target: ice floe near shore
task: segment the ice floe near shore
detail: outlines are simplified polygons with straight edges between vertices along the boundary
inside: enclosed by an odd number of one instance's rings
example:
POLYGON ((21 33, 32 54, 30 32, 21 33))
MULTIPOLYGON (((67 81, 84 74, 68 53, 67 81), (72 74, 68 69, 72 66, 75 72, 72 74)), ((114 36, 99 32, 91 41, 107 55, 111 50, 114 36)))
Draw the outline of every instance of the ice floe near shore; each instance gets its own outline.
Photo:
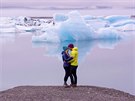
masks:
POLYGON ((32 36, 32 41, 35 42, 54 42, 73 41, 87 40, 100 39, 106 39, 119 38, 123 38, 124 35, 123 32, 127 32, 131 31, 134 32, 135 30, 135 19, 130 17, 129 15, 112 15, 104 17, 105 16, 98 16, 86 15, 82 15, 77 11, 73 11, 66 14, 62 14, 58 13, 54 14, 53 18, 47 19, 36 18, 28 17, 21 17, 23 16, 17 17, 1 17, 0 22, 1 20, 0 27, 0 33, 7 33, 26 32, 36 32, 36 31, 40 32, 40 34, 36 33, 38 34, 32 36))

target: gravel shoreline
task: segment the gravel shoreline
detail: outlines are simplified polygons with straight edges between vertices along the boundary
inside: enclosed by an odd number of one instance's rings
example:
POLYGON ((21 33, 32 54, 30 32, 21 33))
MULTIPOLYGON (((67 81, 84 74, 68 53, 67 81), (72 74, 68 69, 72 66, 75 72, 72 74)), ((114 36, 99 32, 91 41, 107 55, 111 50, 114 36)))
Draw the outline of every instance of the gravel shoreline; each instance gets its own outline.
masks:
POLYGON ((135 96, 128 93, 123 92, 118 90, 106 88, 90 86, 80 86, 73 88, 65 88, 62 86, 20 86, 8 90, 2 91, 0 93, 0 101, 135 101, 135 96))

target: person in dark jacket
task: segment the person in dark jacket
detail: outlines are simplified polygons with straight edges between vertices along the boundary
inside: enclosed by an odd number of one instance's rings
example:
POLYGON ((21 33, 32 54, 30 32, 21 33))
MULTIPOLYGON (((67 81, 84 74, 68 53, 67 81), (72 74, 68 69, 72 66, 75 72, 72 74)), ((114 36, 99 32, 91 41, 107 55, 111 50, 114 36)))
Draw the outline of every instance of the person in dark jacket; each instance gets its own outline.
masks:
POLYGON ((64 82, 64 86, 67 87, 68 87, 67 81, 69 76, 71 80, 71 83, 73 83, 73 78, 70 71, 70 65, 69 61, 73 59, 72 56, 71 58, 68 52, 69 51, 68 47, 64 46, 63 48, 62 55, 63 62, 63 66, 65 70, 64 82))

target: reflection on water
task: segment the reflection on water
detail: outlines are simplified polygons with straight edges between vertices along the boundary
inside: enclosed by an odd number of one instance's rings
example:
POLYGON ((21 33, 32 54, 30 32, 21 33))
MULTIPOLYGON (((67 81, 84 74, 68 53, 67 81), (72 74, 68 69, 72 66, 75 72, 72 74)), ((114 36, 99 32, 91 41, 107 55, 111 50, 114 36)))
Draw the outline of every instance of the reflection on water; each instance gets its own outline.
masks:
POLYGON ((68 42, 56 43, 51 43, 37 42, 33 42, 32 44, 33 48, 44 48, 42 47, 46 48, 46 53, 45 51, 44 56, 56 56, 60 58, 61 60, 61 54, 59 54, 63 51, 62 48, 64 46, 68 46, 68 44, 72 43, 76 46, 78 47, 79 55, 79 62, 81 62, 87 55, 88 54, 89 54, 94 47, 98 45, 99 48, 110 49, 114 49, 117 44, 122 40, 120 39, 108 39, 110 40, 104 39, 106 40, 96 40, 84 41, 70 42, 72 41, 68 42))
MULTIPOLYGON (((63 84, 63 80, 64 70, 62 66, 62 62, 61 55, 62 47, 69 44, 70 42, 56 43, 32 43, 31 40, 31 34, 24 34, 22 35, 15 35, 15 37, 9 37, 11 38, 4 36, 5 40, 6 39, 4 43, 3 42, 2 44, 0 40, 0 46, 2 45, 1 49, 0 50, 0 60, 2 63, 0 70, 1 70, 0 77, 0 90, 3 90, 8 89, 12 87, 24 85, 61 85, 63 84), (10 38, 15 41, 9 41, 10 38)), ((76 46, 79 48, 79 56, 78 79, 78 84, 81 85, 91 85, 112 88, 128 92, 132 94, 135 94, 135 87, 134 89, 135 81, 135 71, 134 73, 135 67, 135 54, 135 48, 134 43, 135 45, 134 37, 133 39, 127 40, 126 41, 122 40, 96 40, 88 41, 72 42, 76 46)), ((3 37, 0 36, 1 41, 3 37)))

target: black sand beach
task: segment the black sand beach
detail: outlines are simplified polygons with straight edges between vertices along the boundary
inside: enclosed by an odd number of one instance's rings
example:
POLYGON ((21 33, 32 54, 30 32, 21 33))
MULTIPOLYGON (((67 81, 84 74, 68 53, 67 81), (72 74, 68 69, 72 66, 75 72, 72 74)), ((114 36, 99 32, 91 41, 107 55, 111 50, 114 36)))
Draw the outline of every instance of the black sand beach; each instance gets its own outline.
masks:
POLYGON ((19 86, 21 87, 16 87, 8 90, 2 91, 0 93, 0 101, 135 101, 135 96, 128 93, 127 93, 113 89, 105 88, 90 86, 79 86, 75 88, 65 88, 61 86, 19 86))

